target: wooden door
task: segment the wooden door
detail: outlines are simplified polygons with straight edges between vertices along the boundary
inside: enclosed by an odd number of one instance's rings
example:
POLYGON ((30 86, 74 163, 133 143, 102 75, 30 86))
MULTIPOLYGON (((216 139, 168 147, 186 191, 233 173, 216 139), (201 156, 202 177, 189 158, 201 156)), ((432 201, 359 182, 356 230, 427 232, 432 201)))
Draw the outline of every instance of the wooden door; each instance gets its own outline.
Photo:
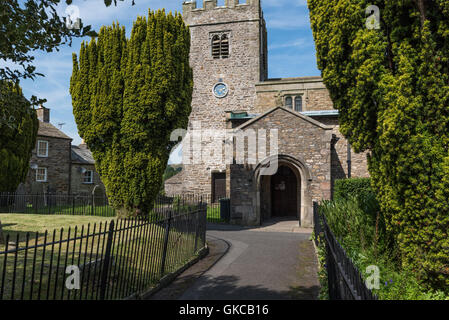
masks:
POLYGON ((220 199, 226 197, 226 174, 224 173, 213 173, 212 176, 212 193, 213 201, 216 202, 220 199))
POLYGON ((297 179, 295 174, 289 167, 285 166, 280 166, 276 174, 272 177, 271 182, 272 212, 272 217, 277 217, 288 216, 297 217, 297 179))

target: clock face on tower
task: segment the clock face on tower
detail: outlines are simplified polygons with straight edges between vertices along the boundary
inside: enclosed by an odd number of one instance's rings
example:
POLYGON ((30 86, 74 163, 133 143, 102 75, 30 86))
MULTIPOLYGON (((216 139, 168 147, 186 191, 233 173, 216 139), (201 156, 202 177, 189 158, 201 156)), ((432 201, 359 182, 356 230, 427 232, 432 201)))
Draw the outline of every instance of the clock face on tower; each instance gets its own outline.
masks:
POLYGON ((229 89, 228 91, 228 86, 224 83, 222 82, 218 82, 220 83, 215 84, 213 88, 213 94, 218 98, 223 98, 227 96, 229 89))

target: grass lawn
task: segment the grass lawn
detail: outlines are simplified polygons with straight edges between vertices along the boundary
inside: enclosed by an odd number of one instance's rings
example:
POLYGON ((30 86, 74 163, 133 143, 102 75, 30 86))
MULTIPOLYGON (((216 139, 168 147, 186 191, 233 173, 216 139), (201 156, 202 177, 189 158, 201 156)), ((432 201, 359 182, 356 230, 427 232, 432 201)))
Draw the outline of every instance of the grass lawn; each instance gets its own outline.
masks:
POLYGON ((70 205, 56 205, 58 206, 53 206, 38 208, 29 207, 25 208, 24 213, 37 214, 56 214, 69 215, 67 214, 76 215, 85 215, 102 216, 106 216, 115 217, 115 210, 111 207, 107 205, 101 206, 81 205, 74 206, 70 205))
POLYGON ((220 212, 220 204, 218 203, 214 203, 216 204, 208 204, 207 213, 207 221, 210 222, 220 223, 221 222, 225 222, 225 220, 221 219, 220 212))
MULTIPOLYGON (((35 232, 39 233, 38 247, 11 253, 7 255, 0 255, 0 289, 0 299, 25 299, 93 299, 98 298, 100 276, 104 258, 105 228, 98 229, 100 223, 110 222, 113 218, 86 216, 80 216, 12 214, 0 214, 0 219, 4 227, 4 232, 12 236, 11 241, 18 234, 24 239, 27 232, 35 232), (67 265, 77 265, 81 271, 81 290, 68 291, 65 287, 65 271, 67 265), (73 240, 81 235, 80 226, 90 224, 89 234, 93 234, 93 226, 97 224, 96 234, 87 238, 73 240), (67 230, 71 227, 70 241, 58 243, 59 239, 68 239, 67 230), (48 230, 47 245, 43 247, 45 230, 48 230), (53 230, 56 230, 55 244, 51 245, 53 230), (77 234, 74 234, 74 226, 78 226, 77 234), (64 234, 60 233, 60 228, 64 228, 64 234)), ((116 226, 113 241, 107 298, 112 299, 120 299, 150 287, 159 281, 165 237, 165 227, 156 223, 129 228, 127 222, 123 221, 116 226)), ((168 240, 165 274, 175 270, 194 256, 195 230, 187 230, 184 220, 173 223, 168 240)), ((29 245, 34 246, 35 240, 32 234, 29 245)), ((26 243, 20 242, 20 248, 24 247, 26 243)), ((0 252, 4 249, 5 245, 0 245, 0 252)))
POLYGON ((9 234, 12 240, 19 232, 20 239, 24 240, 27 232, 32 233, 38 232, 42 236, 47 229, 49 232, 63 228, 66 230, 71 227, 86 225, 109 221, 110 221, 114 218, 109 217, 87 216, 61 215, 50 215, 28 214, 0 214, 0 218, 5 236, 9 234))

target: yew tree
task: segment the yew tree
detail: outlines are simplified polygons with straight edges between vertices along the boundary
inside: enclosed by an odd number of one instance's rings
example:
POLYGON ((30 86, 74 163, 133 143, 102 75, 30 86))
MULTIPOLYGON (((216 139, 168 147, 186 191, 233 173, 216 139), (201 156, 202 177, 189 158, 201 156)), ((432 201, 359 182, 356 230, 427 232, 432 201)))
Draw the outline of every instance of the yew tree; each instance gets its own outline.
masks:
POLYGON ((80 135, 91 149, 96 163, 96 167, 105 185, 108 197, 121 216, 145 214, 149 211, 160 187, 171 149, 175 143, 170 141, 170 135, 173 130, 187 127, 191 106, 193 83, 193 75, 189 63, 190 41, 190 33, 180 14, 166 14, 164 10, 154 12, 150 10, 147 17, 138 17, 133 26, 130 38, 126 39, 125 28, 115 24, 100 29, 98 37, 82 45, 78 56, 74 55, 70 91, 72 97, 73 111, 80 135))
POLYGON ((20 183, 25 181, 30 164, 31 152, 34 147, 38 128, 38 121, 35 110, 32 107, 30 102, 25 98, 19 85, 11 81, 0 80, 0 117, 3 119, 0 122, 0 192, 14 192, 20 183))
POLYGON ((316 45, 318 65, 335 107, 340 113, 341 131, 357 152, 368 151, 369 169, 383 212, 387 219, 389 233, 393 234, 398 244, 403 268, 409 268, 424 282, 438 288, 446 288, 449 284, 449 44, 449 0, 424 1, 418 0, 308 0, 311 23, 316 45))

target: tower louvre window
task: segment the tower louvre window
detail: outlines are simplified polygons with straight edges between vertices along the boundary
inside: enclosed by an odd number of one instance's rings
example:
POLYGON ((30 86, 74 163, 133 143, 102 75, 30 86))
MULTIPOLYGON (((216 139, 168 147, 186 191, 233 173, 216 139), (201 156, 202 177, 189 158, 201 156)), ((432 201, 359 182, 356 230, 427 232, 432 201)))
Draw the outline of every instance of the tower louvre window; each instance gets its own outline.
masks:
POLYGON ((225 33, 222 32, 214 34, 211 37, 211 53, 213 58, 216 59, 225 59, 229 57, 230 53, 230 38, 228 33, 225 33))
POLYGON ((221 44, 220 37, 217 35, 215 35, 212 39, 212 54, 213 58, 218 59, 220 58, 220 50, 221 44))
POLYGON ((220 47, 221 51, 221 57, 224 58, 228 58, 229 56, 229 40, 227 35, 225 33, 221 38, 221 43, 220 47))

